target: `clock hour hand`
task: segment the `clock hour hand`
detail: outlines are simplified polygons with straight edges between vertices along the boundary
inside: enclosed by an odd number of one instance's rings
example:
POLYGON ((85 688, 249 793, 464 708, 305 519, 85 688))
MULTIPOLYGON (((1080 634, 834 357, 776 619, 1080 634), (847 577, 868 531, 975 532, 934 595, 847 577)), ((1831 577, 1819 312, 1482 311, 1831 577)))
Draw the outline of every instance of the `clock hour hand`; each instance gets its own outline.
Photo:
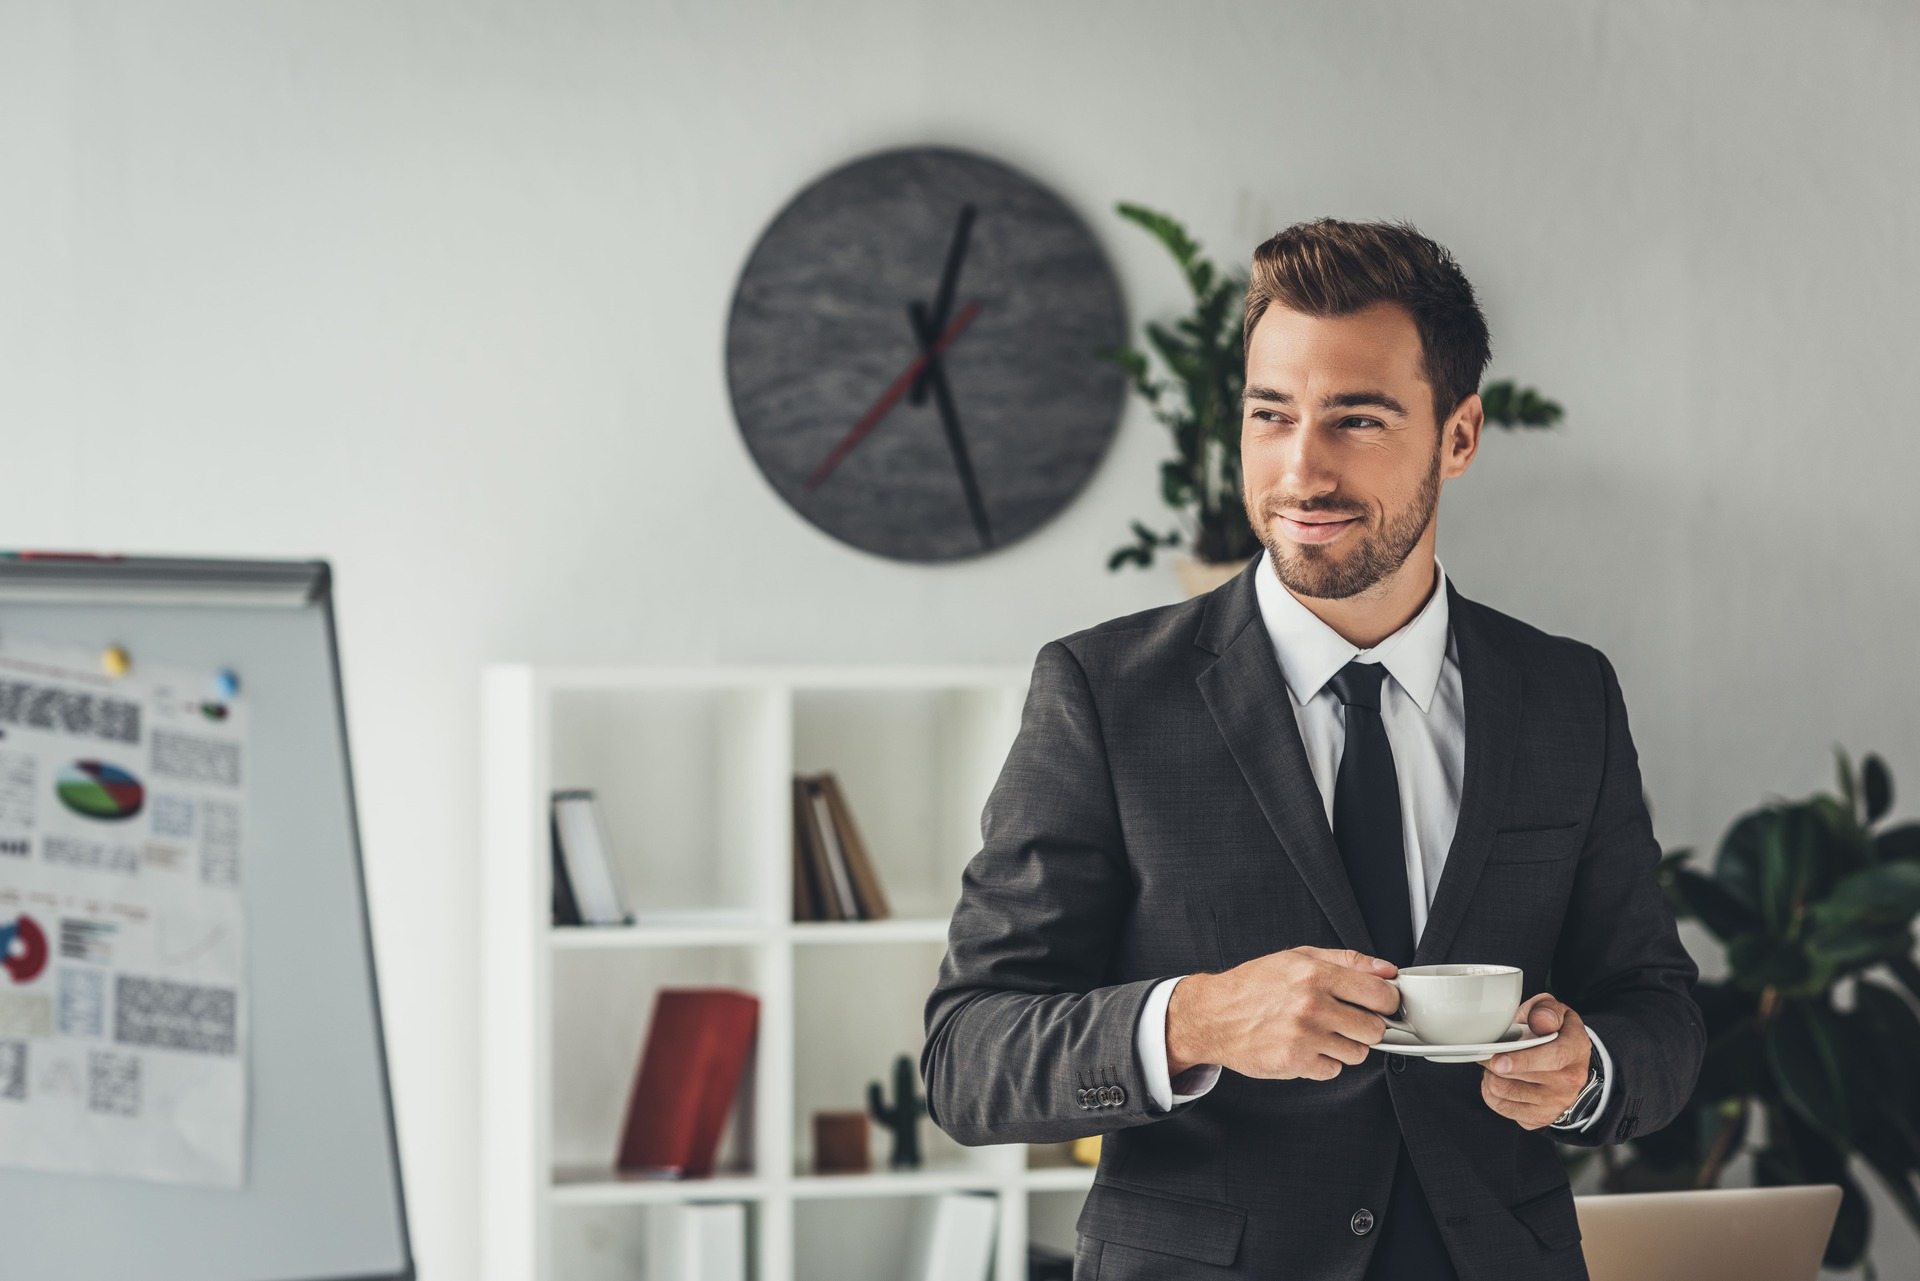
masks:
POLYGON ((917 301, 909 304, 910 320, 926 361, 922 374, 930 386, 946 437, 957 468, 973 523, 984 547, 992 548, 994 540, 984 504, 972 466, 940 358, 933 348, 937 334, 925 307, 917 301))
MULTIPOLYGON (((941 279, 929 320, 929 327, 936 332, 946 324, 960 267, 966 251, 972 223, 976 213, 976 206, 967 202, 960 210, 950 242, 941 279)), ((911 404, 919 405, 924 403, 930 380, 925 372, 915 380, 909 398, 911 404)))

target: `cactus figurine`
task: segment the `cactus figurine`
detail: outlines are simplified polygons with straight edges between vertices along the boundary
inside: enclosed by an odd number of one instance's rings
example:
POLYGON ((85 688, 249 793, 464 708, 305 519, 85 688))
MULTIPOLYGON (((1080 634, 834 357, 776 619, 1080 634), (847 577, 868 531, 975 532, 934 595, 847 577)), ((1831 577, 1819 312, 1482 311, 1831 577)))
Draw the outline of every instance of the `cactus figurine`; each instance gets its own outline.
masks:
POLYGON ((916 1067, 911 1057, 903 1054, 896 1059, 893 1072, 896 1103, 890 1107, 886 1105, 880 1081, 869 1082, 868 1101, 870 1114, 893 1133, 893 1141, 890 1169, 913 1169, 922 1165, 918 1137, 918 1119, 928 1111, 925 1099, 916 1093, 916 1067))

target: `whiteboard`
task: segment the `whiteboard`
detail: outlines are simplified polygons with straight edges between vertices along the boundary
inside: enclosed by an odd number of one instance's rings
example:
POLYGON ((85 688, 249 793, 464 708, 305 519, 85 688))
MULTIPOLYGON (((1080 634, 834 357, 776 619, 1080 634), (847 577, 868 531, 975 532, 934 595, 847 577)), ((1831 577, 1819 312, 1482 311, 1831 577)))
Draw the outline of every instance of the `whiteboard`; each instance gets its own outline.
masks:
POLYGON ((0 1276, 90 1281, 353 1281, 413 1277, 365 896, 327 562, 265 561, 0 553, 0 641, 16 636, 100 649, 121 644, 133 660, 235 671, 250 719, 250 785, 245 880, 250 1047, 246 1181, 238 1191, 170 1185, 129 1178, 50 1173, 0 1166, 0 1276))

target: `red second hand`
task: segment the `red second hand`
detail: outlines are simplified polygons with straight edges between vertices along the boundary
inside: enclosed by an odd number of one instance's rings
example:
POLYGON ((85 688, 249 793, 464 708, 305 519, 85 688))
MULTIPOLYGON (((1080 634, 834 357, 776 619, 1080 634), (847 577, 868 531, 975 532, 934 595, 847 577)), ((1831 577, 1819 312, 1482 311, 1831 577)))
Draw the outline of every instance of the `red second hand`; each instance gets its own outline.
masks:
POLYGON ((927 363, 929 356, 943 352, 967 326, 980 309, 978 300, 967 304, 929 350, 916 357, 876 401, 827 457, 805 483, 805 488, 810 491, 817 487, 833 469, 885 415, 918 376, 927 363))

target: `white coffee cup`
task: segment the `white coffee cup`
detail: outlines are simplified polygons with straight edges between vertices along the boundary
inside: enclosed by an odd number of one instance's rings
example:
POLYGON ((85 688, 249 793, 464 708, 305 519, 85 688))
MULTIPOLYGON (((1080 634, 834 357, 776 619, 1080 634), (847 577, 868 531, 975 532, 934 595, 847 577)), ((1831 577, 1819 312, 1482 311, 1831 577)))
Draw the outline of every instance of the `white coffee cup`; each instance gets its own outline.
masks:
POLYGON ((1387 1017, 1387 1024, 1432 1046, 1496 1043, 1514 1022, 1522 997, 1523 970, 1513 966, 1470 963, 1425 965, 1398 969, 1397 976, 1384 980, 1398 989, 1401 999, 1400 1018, 1387 1017))

